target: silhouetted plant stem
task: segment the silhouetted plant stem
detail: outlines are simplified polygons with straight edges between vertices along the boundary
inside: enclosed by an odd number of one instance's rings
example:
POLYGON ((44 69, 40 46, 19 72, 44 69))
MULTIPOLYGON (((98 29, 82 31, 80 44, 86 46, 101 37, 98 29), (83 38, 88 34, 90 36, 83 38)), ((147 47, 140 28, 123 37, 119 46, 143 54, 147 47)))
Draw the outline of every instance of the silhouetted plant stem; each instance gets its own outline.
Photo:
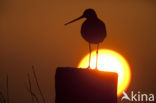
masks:
POLYGON ((28 79, 29 88, 28 89, 30 93, 32 98, 32 102, 34 102, 34 99, 32 94, 32 90, 30 78, 29 72, 27 75, 28 79))
POLYGON ((28 93, 29 91, 32 98, 32 102, 35 102, 36 100, 37 103, 39 103, 38 99, 35 93, 33 93, 32 88, 30 77, 29 73, 27 74, 28 80, 28 85, 29 83, 28 89, 28 93), (34 99, 35 97, 35 101, 34 101, 34 99))
POLYGON ((6 80, 6 85, 7 95, 6 99, 7 97, 7 103, 10 103, 9 96, 9 83, 8 79, 8 75, 7 73, 6 80))
POLYGON ((32 66, 32 69, 34 76, 37 86, 38 89, 43 101, 43 103, 46 103, 44 96, 40 88, 37 77, 36 75, 34 66, 32 66))
POLYGON ((32 92, 31 94, 35 99, 36 102, 39 103, 39 101, 35 93, 32 92))

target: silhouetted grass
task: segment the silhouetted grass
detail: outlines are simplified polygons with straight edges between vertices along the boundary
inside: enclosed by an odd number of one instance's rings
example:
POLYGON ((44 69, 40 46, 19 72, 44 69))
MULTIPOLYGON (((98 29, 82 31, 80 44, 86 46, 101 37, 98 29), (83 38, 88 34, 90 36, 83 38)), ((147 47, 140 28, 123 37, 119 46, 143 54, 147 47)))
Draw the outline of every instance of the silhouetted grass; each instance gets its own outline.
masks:
POLYGON ((8 73, 6 76, 6 89, 7 93, 6 97, 7 99, 7 103, 10 103, 9 96, 9 84, 8 77, 8 73))
POLYGON ((32 66, 32 69, 35 81, 37 85, 38 90, 42 98, 43 103, 46 103, 44 96, 39 85, 37 77, 35 70, 35 68, 36 67, 32 66))
MULTIPOLYGON (((0 103, 10 103, 10 98, 9 93, 10 95, 9 88, 9 77, 7 73, 6 77, 6 81, 5 79, 6 83, 5 82, 6 86, 6 93, 4 93, 7 95, 4 95, 4 94, 0 89, 0 103)), ((29 72, 27 75, 27 79, 28 83, 27 90, 31 96, 32 102, 33 103, 41 103, 39 100, 38 96, 37 95, 32 89, 32 84, 29 72)), ((43 103, 46 103, 46 101, 42 91, 40 87, 36 73, 35 68, 36 67, 32 66, 32 71, 35 82, 37 86, 37 90, 39 91, 39 96, 40 94, 43 103)))
POLYGON ((1 90, 0 93, 0 103, 6 103, 6 99, 3 93, 2 92, 1 90))
POLYGON ((32 102, 35 103, 35 101, 38 103, 39 103, 38 97, 36 95, 32 90, 32 86, 29 73, 27 75, 28 81, 28 85, 29 85, 27 89, 30 94, 32 98, 32 102))

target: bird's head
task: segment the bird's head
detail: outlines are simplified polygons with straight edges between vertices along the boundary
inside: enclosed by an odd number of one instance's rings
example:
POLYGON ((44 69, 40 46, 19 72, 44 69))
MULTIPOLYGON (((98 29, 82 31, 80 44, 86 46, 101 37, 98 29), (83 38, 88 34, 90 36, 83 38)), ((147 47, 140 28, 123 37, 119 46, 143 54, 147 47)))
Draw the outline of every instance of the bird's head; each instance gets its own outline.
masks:
POLYGON ((94 9, 86 9, 83 14, 83 15, 65 24, 66 25, 67 25, 76 21, 83 18, 92 19, 97 18, 96 11, 95 13, 94 9))
POLYGON ((82 17, 84 17, 88 19, 96 18, 97 17, 96 13, 94 9, 86 9, 83 14, 82 17))

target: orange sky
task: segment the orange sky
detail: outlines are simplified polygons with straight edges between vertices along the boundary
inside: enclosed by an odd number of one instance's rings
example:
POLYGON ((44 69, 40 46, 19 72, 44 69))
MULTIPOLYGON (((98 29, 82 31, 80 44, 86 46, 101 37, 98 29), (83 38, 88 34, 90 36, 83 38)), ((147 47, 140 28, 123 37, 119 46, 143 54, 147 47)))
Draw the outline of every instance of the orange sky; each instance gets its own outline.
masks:
MULTIPOLYGON (((83 39, 80 34, 80 29, 82 23, 85 19, 74 23, 68 26, 63 26, 66 22, 80 16, 86 8, 94 8, 96 11, 99 18, 105 22, 108 36, 100 46, 102 48, 112 49, 120 53, 128 60, 131 67, 132 75, 132 79, 131 84, 129 90, 141 90, 150 92, 154 93, 156 85, 154 82, 156 81, 155 76, 156 68, 155 70, 156 52, 156 18, 156 2, 153 0, 129 0, 125 1, 110 0, 106 1, 98 0, 78 0, 74 2, 70 0, 66 1, 60 0, 46 0, 42 1, 23 0, 8 0, 6 1, 2 0, 0 3, 0 83, 4 83, 5 74, 8 73, 10 78, 10 89, 11 101, 16 102, 22 102, 23 100, 28 102, 32 100, 27 95, 27 91, 25 90, 26 80, 26 74, 31 71, 31 65, 37 65, 37 71, 39 74, 39 80, 48 101, 52 101, 54 103, 55 94, 54 79, 56 67, 61 66, 65 66, 76 67, 80 61, 88 52, 88 44, 83 39)), ((4 87, 1 84, 0 87, 4 87)))

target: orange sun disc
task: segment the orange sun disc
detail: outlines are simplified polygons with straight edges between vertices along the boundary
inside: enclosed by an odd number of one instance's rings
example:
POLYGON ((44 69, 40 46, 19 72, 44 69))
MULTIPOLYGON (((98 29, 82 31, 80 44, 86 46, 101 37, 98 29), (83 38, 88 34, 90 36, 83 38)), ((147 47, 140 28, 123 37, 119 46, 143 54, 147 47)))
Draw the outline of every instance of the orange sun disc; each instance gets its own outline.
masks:
MULTIPOLYGON (((125 58, 118 53, 112 50, 106 49, 100 49, 99 52, 98 57, 98 61, 97 66, 98 70, 103 71, 107 71, 114 72, 118 73, 118 85, 117 92, 118 98, 128 87, 130 82, 131 76, 130 67, 128 63, 125 58)), ((78 66, 78 68, 87 68, 89 64, 89 54, 87 54, 80 62, 78 66)), ((91 69, 95 69, 96 65, 96 51, 93 51, 91 54, 91 61, 90 65, 91 69)))

